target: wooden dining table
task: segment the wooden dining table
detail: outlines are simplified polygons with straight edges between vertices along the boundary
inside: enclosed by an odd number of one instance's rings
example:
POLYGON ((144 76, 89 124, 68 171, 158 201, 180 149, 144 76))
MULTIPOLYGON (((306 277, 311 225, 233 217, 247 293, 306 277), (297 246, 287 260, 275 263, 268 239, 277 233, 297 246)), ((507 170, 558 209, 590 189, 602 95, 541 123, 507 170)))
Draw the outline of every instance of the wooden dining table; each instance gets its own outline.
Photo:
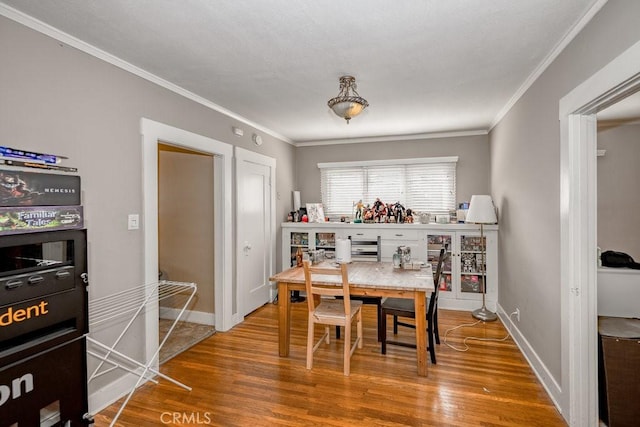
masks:
MULTIPOLYGON (((434 284, 432 271, 430 263, 418 270, 395 268, 392 263, 384 262, 363 262, 351 262, 348 266, 350 295, 373 297, 392 297, 413 299, 415 304, 417 372, 419 376, 427 376, 426 298, 434 289, 434 284)), ((289 354, 290 344, 291 312, 290 291, 305 290, 304 272, 302 267, 294 267, 274 275, 269 280, 278 284, 279 325, 279 355, 286 358, 289 354)), ((314 280, 314 283, 325 285, 339 285, 340 278, 336 276, 322 276, 314 280)), ((330 266, 331 262, 325 261, 322 266, 330 266)))

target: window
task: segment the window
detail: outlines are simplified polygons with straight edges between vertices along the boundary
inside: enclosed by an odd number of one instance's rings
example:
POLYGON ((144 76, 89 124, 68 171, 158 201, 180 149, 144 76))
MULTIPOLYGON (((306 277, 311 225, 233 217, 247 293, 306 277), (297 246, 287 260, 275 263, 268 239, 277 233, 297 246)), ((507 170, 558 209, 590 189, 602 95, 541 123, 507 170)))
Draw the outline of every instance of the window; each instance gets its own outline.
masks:
POLYGON ((365 205, 373 205, 377 197, 386 204, 399 202, 404 206, 418 212, 428 212, 433 214, 446 213, 456 208, 456 167, 457 157, 442 157, 417 159, 347 162, 319 163, 318 166, 321 170, 321 190, 323 207, 326 215, 330 217, 349 216, 353 215, 355 203, 362 200, 365 205))

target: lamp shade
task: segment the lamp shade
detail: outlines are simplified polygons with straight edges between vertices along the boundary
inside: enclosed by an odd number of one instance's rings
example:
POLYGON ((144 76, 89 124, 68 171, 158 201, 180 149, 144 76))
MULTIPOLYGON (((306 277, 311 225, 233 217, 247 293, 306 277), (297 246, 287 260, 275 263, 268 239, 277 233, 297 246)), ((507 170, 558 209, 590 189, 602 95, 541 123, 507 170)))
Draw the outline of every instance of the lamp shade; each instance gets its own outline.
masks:
POLYGON ((481 224, 493 224, 497 223, 497 219, 494 205, 491 196, 487 195, 473 195, 471 199, 469 209, 466 215, 465 222, 481 224))
POLYGON ((353 101, 343 101, 335 104, 331 107, 335 114, 347 120, 347 121, 361 113, 365 107, 364 104, 353 101))

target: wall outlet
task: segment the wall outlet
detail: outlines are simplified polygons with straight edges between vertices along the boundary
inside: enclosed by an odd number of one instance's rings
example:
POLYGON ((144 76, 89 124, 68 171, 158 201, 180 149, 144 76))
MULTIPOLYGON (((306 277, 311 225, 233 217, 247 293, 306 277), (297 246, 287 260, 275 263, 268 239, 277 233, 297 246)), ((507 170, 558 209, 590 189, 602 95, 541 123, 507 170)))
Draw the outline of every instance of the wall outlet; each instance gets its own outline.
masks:
POLYGON ((516 318, 519 323, 520 321, 520 313, 519 308, 516 308, 515 311, 516 318))

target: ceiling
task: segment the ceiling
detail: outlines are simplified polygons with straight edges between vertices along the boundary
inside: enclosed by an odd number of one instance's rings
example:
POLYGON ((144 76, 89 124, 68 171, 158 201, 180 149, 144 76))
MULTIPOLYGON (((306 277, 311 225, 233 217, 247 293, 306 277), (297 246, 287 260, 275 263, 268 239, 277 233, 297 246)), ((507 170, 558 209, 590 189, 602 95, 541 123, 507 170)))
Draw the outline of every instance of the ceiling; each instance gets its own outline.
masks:
POLYGON ((294 143, 453 132, 489 130, 528 84, 540 73, 577 25, 582 25, 604 2, 600 0, 490 0, 404 0, 400 2, 381 0, 319 1, 306 0, 232 1, 194 0, 3 0, 7 6, 34 18, 200 97, 261 130, 294 143), (328 108, 327 101, 338 94, 338 78, 343 75, 355 75, 359 93, 371 106, 347 125, 328 108))

